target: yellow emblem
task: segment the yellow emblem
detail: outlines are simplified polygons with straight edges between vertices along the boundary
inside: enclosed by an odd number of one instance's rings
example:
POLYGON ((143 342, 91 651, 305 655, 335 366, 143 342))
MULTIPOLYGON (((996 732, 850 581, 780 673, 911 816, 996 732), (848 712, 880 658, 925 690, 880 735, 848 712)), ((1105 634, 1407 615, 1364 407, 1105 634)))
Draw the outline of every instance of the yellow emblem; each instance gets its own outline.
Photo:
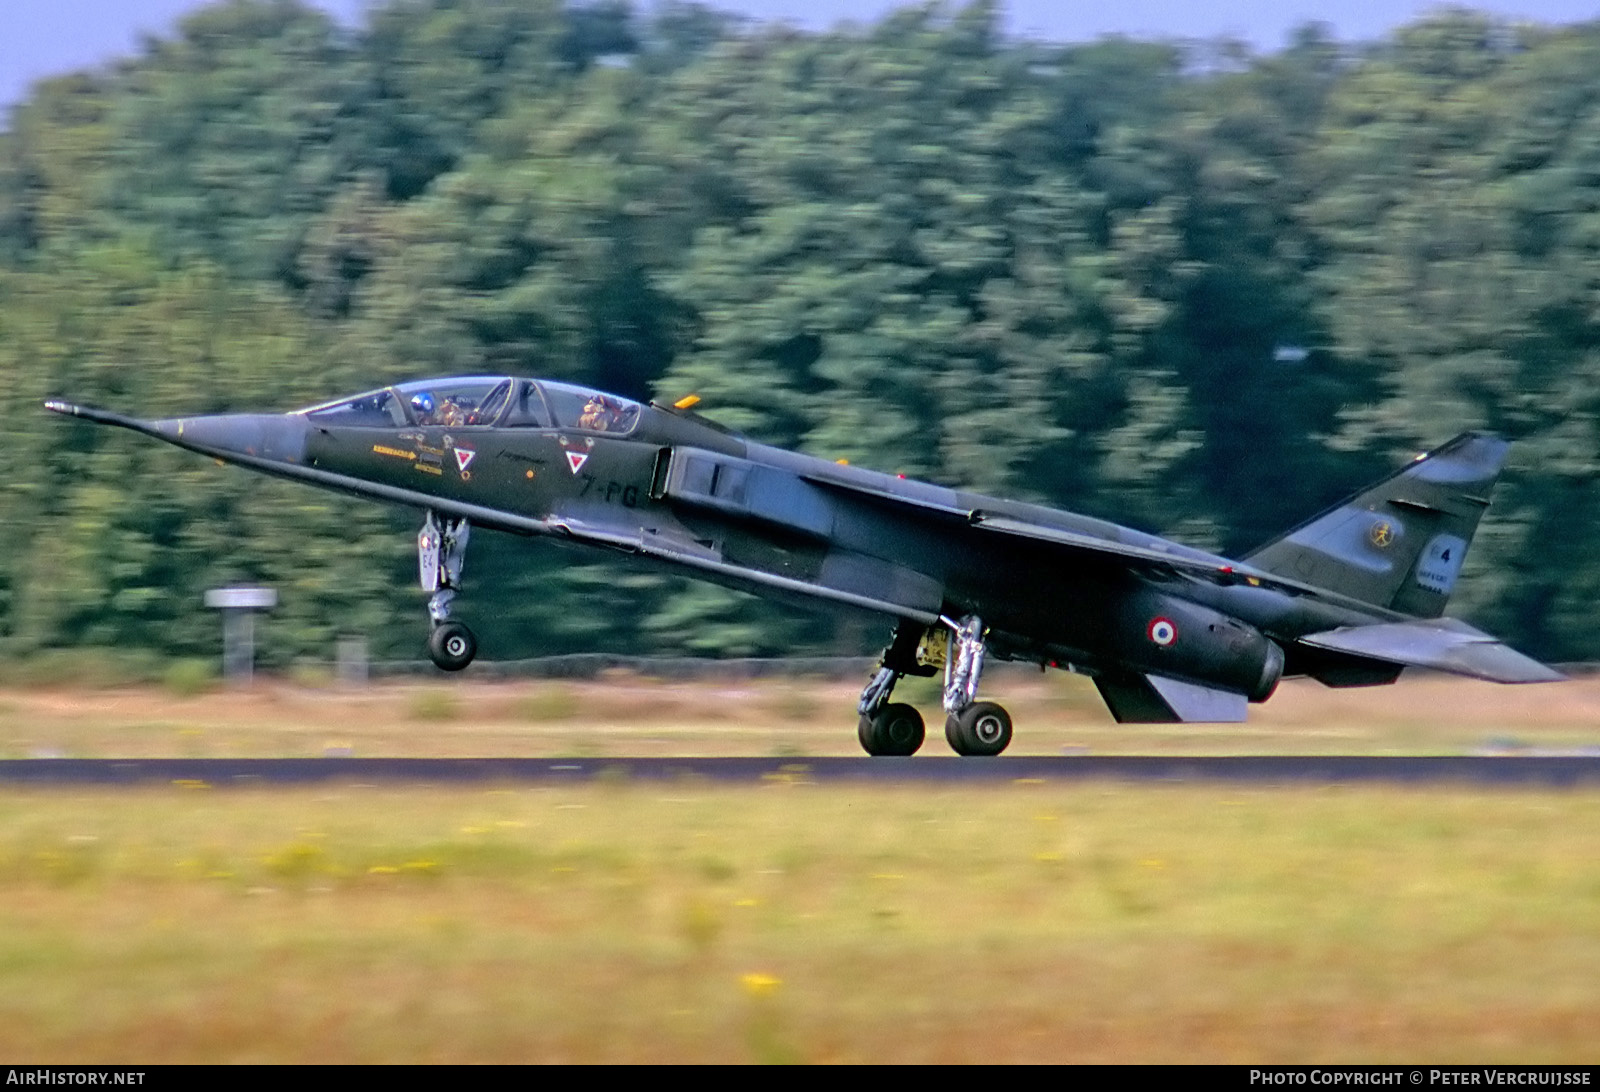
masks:
POLYGON ((1394 542, 1395 534, 1394 528, 1388 521, 1380 519, 1371 526, 1369 533, 1369 539, 1373 545, 1381 549, 1386 548, 1394 542))

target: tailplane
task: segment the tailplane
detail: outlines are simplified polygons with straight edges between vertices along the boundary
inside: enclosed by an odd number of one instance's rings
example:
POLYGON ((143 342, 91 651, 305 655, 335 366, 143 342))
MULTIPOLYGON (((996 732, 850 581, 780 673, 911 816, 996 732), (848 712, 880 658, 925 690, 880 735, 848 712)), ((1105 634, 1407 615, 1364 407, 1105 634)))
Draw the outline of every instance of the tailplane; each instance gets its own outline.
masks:
POLYGON ((1439 618, 1443 612, 1510 446, 1504 440, 1484 433, 1465 433, 1417 459, 1398 472, 1271 541, 1244 559, 1253 568, 1332 591, 1371 604, 1420 618, 1439 618))
POLYGON ((1300 645, 1394 665, 1426 668, 1501 683, 1527 683, 1561 681, 1564 675, 1518 652, 1456 618, 1433 621, 1409 621, 1343 628, 1306 635, 1298 639, 1300 645))

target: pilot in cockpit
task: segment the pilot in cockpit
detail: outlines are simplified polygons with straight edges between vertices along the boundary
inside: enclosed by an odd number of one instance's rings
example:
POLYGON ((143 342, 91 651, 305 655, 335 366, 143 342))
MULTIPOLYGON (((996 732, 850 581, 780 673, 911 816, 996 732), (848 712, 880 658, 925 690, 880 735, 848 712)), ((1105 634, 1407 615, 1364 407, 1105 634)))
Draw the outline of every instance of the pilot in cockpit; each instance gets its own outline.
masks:
POLYGON ((606 396, 599 394, 592 394, 586 404, 578 422, 580 428, 596 431, 607 431, 618 419, 618 412, 606 396))
POLYGON ((431 425, 436 423, 434 417, 436 406, 433 396, 430 392, 422 391, 413 396, 411 400, 411 406, 418 425, 431 425))
POLYGON ((459 427, 467 424, 467 411, 460 401, 454 398, 446 397, 440 406, 438 423, 448 427, 459 427))

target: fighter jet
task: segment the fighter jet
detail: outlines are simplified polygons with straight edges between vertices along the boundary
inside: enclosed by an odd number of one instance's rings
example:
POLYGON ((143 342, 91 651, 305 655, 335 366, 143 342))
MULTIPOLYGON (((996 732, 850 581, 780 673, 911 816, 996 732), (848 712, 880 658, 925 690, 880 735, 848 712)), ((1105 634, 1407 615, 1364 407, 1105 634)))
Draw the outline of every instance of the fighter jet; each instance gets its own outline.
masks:
POLYGON ((478 651, 473 631, 451 617, 472 527, 557 539, 664 565, 743 591, 843 610, 872 612, 893 623, 892 638, 858 702, 858 739, 871 756, 910 756, 925 742, 924 720, 915 707, 890 700, 898 679, 942 673, 946 740, 962 756, 997 756, 1012 741, 1012 719, 1000 704, 977 697, 986 660, 1021 661, 1088 674, 1118 722, 1240 721, 1287 676, 1308 676, 1332 687, 1390 684, 1409 665, 1507 683, 1550 681, 1561 675, 1443 612, 1507 452, 1506 441, 1479 432, 1461 435, 1237 561, 1087 516, 970 493, 761 445, 695 413, 693 396, 672 405, 640 402, 562 382, 502 376, 471 376, 408 382, 286 413, 140 419, 60 401, 45 403, 52 411, 131 430, 250 469, 422 511, 417 556, 432 625, 429 656, 442 670, 462 670, 478 651))

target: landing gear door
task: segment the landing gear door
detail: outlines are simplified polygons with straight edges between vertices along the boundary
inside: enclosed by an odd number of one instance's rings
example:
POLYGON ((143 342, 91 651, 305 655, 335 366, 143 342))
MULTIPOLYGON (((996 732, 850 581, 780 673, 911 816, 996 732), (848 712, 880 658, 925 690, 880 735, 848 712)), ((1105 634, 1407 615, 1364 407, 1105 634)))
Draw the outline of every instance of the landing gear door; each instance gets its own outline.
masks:
POLYGON ((419 577, 422 590, 430 594, 439 591, 440 582, 442 537, 440 529, 431 512, 418 536, 418 551, 419 577))

